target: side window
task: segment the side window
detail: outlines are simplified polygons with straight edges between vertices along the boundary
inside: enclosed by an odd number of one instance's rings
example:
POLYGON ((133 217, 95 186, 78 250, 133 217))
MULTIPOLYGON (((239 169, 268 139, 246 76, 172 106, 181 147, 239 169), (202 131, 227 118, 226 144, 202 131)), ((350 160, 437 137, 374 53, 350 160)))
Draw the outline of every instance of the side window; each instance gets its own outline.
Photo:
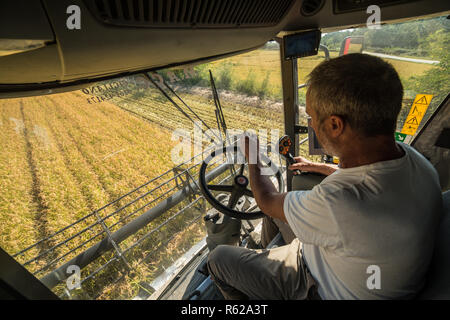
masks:
MULTIPOLYGON (((322 34, 321 46, 326 47, 329 51, 331 59, 341 55, 356 52, 360 52, 380 57, 393 65, 400 77, 404 88, 404 97, 401 111, 398 118, 396 131, 400 133, 408 121, 412 124, 412 130, 407 131, 404 142, 409 143, 414 137, 450 91, 449 78, 450 37, 449 33, 450 24, 447 17, 439 17, 396 24, 382 25, 380 29, 357 28, 322 34), (423 109, 425 113, 415 118, 410 112, 415 99, 420 99, 427 95, 420 102, 426 101, 428 106, 423 109)), ((303 83, 306 77, 317 64, 324 60, 325 55, 322 49, 317 56, 300 59, 299 64, 299 83, 303 83)), ((306 88, 299 90, 299 100, 304 102, 306 92, 306 88)))

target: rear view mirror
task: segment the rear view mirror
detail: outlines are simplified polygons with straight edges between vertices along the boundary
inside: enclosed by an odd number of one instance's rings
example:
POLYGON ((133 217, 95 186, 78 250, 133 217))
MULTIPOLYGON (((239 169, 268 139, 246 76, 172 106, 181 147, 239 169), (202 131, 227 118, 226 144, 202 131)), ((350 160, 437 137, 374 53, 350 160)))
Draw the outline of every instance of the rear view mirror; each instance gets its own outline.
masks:
POLYGON ((364 49, 364 37, 362 36, 351 36, 347 37, 342 41, 339 56, 340 56, 351 53, 361 53, 364 49))

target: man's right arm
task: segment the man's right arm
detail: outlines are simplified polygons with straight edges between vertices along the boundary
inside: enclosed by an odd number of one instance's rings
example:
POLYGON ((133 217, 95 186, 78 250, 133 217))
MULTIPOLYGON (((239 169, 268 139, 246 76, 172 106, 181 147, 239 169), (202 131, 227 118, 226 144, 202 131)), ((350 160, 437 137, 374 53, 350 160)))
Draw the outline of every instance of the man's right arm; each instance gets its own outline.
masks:
POLYGON ((333 173, 338 169, 337 165, 328 164, 324 163, 319 163, 310 161, 304 158, 299 156, 300 157, 294 157, 296 163, 289 166, 288 168, 291 170, 297 170, 308 172, 316 172, 327 176, 332 174, 333 173))

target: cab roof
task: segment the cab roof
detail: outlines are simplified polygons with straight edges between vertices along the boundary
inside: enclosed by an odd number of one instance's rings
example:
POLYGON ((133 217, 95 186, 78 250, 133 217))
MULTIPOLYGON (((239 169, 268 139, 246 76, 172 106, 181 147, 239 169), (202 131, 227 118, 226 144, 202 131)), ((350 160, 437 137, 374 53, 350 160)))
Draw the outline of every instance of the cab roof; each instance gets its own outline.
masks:
MULTIPOLYGON (((316 29, 326 32, 365 25, 371 13, 367 13, 367 3, 355 0, 226 0, 222 1, 206 0, 120 0, 57 0, 17 0, 0 3, 0 97, 31 95, 37 92, 48 93, 84 85, 91 82, 129 74, 185 64, 192 64, 220 58, 258 48, 270 40, 288 33, 316 29)), ((373 2, 381 8, 381 23, 402 21, 419 17, 444 15, 450 13, 450 2, 443 0, 418 0, 414 1, 378 0, 373 2)))

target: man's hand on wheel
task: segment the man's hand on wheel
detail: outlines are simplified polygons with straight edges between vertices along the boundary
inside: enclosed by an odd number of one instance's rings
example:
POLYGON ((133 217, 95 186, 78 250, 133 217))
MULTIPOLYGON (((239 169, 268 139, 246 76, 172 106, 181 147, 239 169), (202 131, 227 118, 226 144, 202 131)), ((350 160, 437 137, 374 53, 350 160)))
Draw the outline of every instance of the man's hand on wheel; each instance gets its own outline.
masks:
POLYGON ((244 154, 247 161, 251 164, 257 164, 259 161, 259 141, 257 136, 249 133, 244 133, 240 139, 239 141, 239 145, 240 149, 243 153, 244 154))
POLYGON ((269 177, 269 176, 261 174, 262 166, 259 157, 259 142, 257 136, 248 133, 244 133, 239 142, 239 147, 241 151, 245 156, 249 164, 248 167, 251 190, 258 206, 264 214, 281 220, 287 223, 287 222, 283 209, 284 200, 286 193, 281 193, 277 190, 269 177))

